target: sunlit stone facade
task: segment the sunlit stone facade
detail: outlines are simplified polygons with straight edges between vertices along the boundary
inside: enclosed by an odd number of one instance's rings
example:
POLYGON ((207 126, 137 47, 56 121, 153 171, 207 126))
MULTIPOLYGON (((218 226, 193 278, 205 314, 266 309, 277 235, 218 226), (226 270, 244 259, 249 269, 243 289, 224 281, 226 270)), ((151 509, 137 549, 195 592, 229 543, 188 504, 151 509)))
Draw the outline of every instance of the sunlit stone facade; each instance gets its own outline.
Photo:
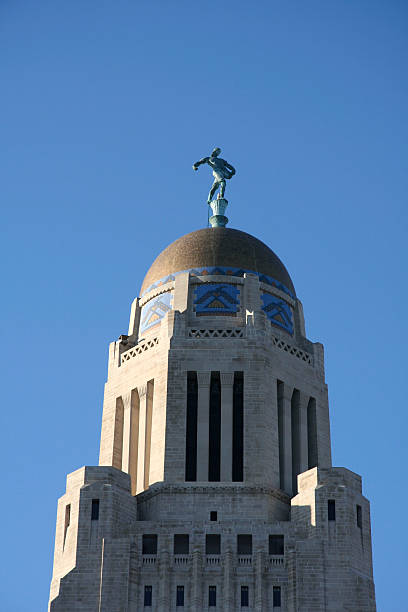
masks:
POLYGON ((59 501, 50 609, 54 612, 135 612, 141 610, 240 610, 308 612, 376 609, 372 570, 369 503, 362 495, 360 477, 346 469, 331 467, 329 414, 322 345, 306 339, 302 307, 285 266, 267 246, 246 233, 221 227, 196 231, 176 241, 160 254, 147 274, 139 297, 132 304, 128 334, 110 345, 107 383, 105 387, 99 466, 81 468, 68 476, 66 492, 59 501))

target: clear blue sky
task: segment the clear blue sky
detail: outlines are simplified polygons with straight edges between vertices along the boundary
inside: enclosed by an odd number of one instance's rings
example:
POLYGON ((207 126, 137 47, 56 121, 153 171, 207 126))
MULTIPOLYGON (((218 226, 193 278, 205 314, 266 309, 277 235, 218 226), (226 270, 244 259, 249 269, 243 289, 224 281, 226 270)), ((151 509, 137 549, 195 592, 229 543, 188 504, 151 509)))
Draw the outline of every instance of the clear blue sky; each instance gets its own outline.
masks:
POLYGON ((207 168, 193 173, 192 163, 218 145, 238 172, 228 186, 230 226, 245 230, 267 243, 284 260, 304 305, 308 337, 325 344, 330 403, 334 463, 360 473, 371 505, 378 611, 408 610, 406 579, 407 538, 404 530, 394 531, 408 506, 406 478, 407 392, 407 93, 408 3, 403 0, 319 0, 194 2, 187 0, 4 0, 0 1, 0 99, 2 238, 2 378, 2 536, 0 608, 6 612, 45 611, 51 574, 57 498, 65 491, 65 473, 97 462, 108 343, 127 331, 129 307, 153 258, 176 237, 206 225, 205 199, 211 179, 207 168))

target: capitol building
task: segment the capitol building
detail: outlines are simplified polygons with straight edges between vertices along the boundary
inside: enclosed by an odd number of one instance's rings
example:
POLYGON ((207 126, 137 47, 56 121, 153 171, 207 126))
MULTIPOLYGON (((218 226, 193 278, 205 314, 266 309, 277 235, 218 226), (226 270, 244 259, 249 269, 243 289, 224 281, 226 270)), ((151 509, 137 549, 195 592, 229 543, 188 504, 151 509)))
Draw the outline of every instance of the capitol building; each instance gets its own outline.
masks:
POLYGON ((156 257, 145 277, 140 292, 131 305, 128 331, 110 344, 103 408, 99 465, 82 467, 67 476, 66 492, 58 501, 54 562, 49 612, 229 611, 286 612, 374 612, 376 608, 373 578, 369 502, 363 495, 361 477, 344 467, 332 467, 329 410, 322 344, 307 339, 302 305, 285 265, 267 245, 247 233, 215 224, 178 238, 156 257))

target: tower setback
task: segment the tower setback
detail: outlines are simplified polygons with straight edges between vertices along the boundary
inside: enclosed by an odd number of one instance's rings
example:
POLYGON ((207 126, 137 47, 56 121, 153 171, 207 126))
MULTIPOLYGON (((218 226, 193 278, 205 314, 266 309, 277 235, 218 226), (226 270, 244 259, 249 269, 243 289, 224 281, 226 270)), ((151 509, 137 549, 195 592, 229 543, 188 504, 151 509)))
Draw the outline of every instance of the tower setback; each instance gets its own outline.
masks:
POLYGON ((344 468, 332 467, 327 387, 325 383, 323 345, 307 340, 302 306, 285 266, 265 244, 243 232, 216 226, 191 233, 170 244, 154 261, 143 282, 141 294, 132 304, 128 334, 110 344, 107 382, 105 386, 99 466, 84 467, 67 476, 66 492, 58 502, 54 565, 49 608, 50 612, 121 612, 191 610, 250 610, 266 612, 375 611, 369 503, 362 495, 361 477, 344 468))

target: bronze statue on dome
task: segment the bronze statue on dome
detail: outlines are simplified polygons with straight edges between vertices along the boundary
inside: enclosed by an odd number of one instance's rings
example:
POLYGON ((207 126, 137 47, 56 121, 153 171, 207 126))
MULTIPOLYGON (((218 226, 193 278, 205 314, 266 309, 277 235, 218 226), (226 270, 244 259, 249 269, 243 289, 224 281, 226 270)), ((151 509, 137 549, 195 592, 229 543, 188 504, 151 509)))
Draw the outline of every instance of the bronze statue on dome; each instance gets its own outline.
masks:
POLYGON ((213 170, 214 181, 209 193, 208 200, 208 204, 211 202, 217 189, 219 188, 219 193, 217 197, 219 199, 223 199, 225 191, 226 181, 232 178, 232 177, 236 172, 234 167, 225 160, 218 157, 222 150, 218 147, 214 149, 209 157, 205 157, 201 159, 193 165, 193 169, 196 171, 201 164, 208 164, 213 170))

